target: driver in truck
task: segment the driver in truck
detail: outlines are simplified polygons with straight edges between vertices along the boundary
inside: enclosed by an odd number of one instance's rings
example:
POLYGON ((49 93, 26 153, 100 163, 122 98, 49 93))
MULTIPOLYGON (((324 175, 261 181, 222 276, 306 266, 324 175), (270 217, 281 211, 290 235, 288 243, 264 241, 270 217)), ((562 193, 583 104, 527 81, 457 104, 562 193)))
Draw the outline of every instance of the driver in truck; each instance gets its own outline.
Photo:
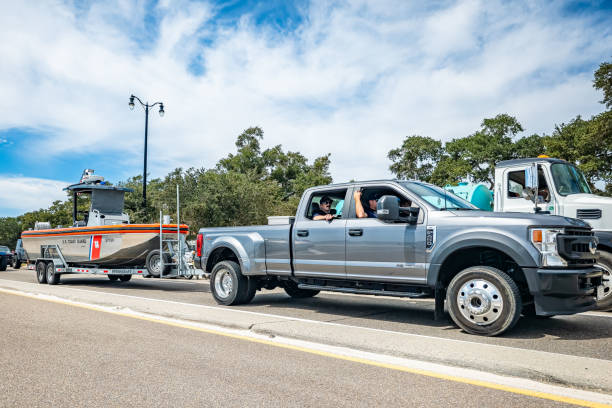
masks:
POLYGON ((362 190, 354 191, 354 196, 356 215, 359 218, 377 218, 377 202, 380 197, 380 193, 373 193, 367 194, 368 199, 366 206, 363 205, 361 200, 362 194, 362 190))

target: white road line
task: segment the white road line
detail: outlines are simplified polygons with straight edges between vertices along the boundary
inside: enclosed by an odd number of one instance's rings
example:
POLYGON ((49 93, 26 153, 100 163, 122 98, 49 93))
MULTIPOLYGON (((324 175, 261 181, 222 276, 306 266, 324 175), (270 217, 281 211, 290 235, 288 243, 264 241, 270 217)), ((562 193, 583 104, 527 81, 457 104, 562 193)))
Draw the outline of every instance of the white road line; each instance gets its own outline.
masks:
MULTIPOLYGON (((339 323, 322 321, 272 314, 233 309, 228 307, 220 307, 187 303, 162 299, 158 299, 100 291, 96 291, 74 288, 68 289, 82 292, 99 294, 101 293, 128 298, 193 307, 211 310, 220 310, 240 314, 245 314, 288 321, 293 321, 341 327, 351 328, 380 333, 391 334, 426 339, 442 340, 459 344, 471 344, 492 346, 514 351, 531 350, 547 354, 552 356, 561 354, 576 357, 571 354, 556 353, 544 351, 514 347, 480 342, 455 339, 394 331, 339 323)), ((587 359, 591 359, 595 361, 608 361, 608 360, 589 357, 581 357, 587 359)), ((26 283, 35 289, 39 284, 26 283)), ((0 279, 0 283, 8 281, 0 279)), ((18 282, 22 284, 27 282, 18 282)), ((35 292, 33 294, 41 295, 35 292)), ((359 318, 358 315, 353 318, 359 318)), ((11 288, 10 290, 16 290, 11 288)))
MULTIPOLYGON (((37 298, 50 300, 118 315, 137 318, 215 334, 224 335, 245 340, 251 339, 258 342, 316 354, 326 357, 337 358, 343 358, 353 361, 398 370, 404 369, 415 374, 432 376, 456 382, 460 382, 490 388, 496 388, 504 391, 562 402, 577 404, 591 402, 591 406, 602 404, 612 404, 612 396, 605 394, 568 388, 515 377, 508 377, 476 370, 420 361, 411 359, 352 349, 347 347, 335 346, 301 340, 279 337, 272 338, 245 330, 240 330, 147 314, 125 309, 118 311, 116 307, 103 306, 82 302, 72 301, 54 296, 37 294, 37 298)), ((2 289, 2 291, 19 294, 20 291, 2 289)))

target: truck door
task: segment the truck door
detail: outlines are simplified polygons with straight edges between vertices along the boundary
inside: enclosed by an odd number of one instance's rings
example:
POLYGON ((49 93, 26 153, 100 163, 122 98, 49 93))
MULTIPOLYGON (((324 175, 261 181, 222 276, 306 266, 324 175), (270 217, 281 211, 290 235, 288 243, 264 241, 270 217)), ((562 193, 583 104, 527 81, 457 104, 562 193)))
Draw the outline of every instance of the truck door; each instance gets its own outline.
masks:
MULTIPOLYGON (((355 203, 352 196, 346 227, 347 256, 346 265, 348 279, 373 280, 390 282, 422 284, 426 283, 426 247, 425 243, 426 235, 426 225, 424 221, 426 214, 421 206, 418 224, 414 225, 406 223, 386 223, 374 218, 356 218, 355 203)), ((393 187, 381 186, 366 186, 362 192, 362 202, 367 205, 369 196, 395 195, 403 202, 401 206, 418 206, 408 194, 393 187)))
POLYGON ((345 228, 346 224, 344 208, 348 206, 346 198, 347 188, 337 190, 315 191, 305 201, 306 205, 300 206, 292 232, 294 273, 296 277, 321 277, 345 279, 345 228), (317 214, 324 214, 328 210, 334 217, 331 221, 325 220, 313 220, 317 214), (331 206, 321 205, 322 200, 331 200, 331 206))
MULTIPOLYGON (((502 199, 504 199, 503 212, 525 212, 534 213, 534 203, 531 199, 525 198, 523 192, 525 188, 525 170, 527 165, 505 169, 503 175, 502 199)), ((543 210, 548 210, 549 206, 553 205, 553 191, 549 188, 550 184, 542 166, 538 165, 538 182, 539 186, 538 199, 538 206, 543 210)))

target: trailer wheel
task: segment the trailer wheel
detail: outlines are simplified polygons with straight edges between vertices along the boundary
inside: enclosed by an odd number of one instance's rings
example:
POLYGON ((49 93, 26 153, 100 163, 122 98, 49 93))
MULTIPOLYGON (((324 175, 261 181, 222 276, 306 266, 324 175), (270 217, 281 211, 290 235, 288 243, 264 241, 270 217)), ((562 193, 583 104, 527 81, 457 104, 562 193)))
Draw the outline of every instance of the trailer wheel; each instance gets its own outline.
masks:
POLYGON ((232 261, 223 261, 218 263, 214 266, 211 274, 210 285, 211 292, 217 303, 224 305, 235 305, 248 302, 252 299, 255 287, 254 285, 249 285, 249 279, 241 273, 239 265, 232 261))
POLYGON ((36 275, 38 283, 42 284, 46 284, 47 282, 46 269, 46 264, 44 261, 40 261, 36 263, 36 275))
POLYGON ((59 283, 60 281, 60 274, 55 272, 55 266, 53 262, 52 261, 47 263, 46 268, 46 279, 48 284, 51 285, 55 285, 59 283))
POLYGON ((459 327, 468 333, 489 336, 495 336, 513 327, 519 319, 522 308, 522 302, 518 286, 507 274, 496 268, 485 266, 474 266, 460 272, 452 279, 447 290, 447 303, 450 316, 459 327))
POLYGON ((114 282, 115 280, 116 282, 119 278, 119 276, 117 275, 108 275, 109 280, 114 282))
POLYGON ((599 266, 603 269, 603 275, 602 279, 603 287, 603 293, 597 300, 597 304, 599 309, 609 309, 612 305, 612 255, 608 252, 600 251, 600 257, 597 264, 599 266))
POLYGON ((119 278, 121 282, 127 282, 131 280, 132 275, 120 275, 119 278))
POLYGON ((286 293, 293 298, 307 298, 316 296, 320 292, 319 290, 303 289, 298 288, 298 284, 293 281, 285 281, 283 287, 286 293))
MULTIPOLYGON (((160 252, 159 250, 153 250, 147 255, 146 260, 146 267, 150 275, 156 277, 160 277, 161 272, 162 272, 160 252)), ((165 275, 170 272, 171 266, 169 265, 164 265, 163 274, 165 275)), ((167 264, 171 262, 170 256, 166 253, 164 253, 164 263, 167 264)))

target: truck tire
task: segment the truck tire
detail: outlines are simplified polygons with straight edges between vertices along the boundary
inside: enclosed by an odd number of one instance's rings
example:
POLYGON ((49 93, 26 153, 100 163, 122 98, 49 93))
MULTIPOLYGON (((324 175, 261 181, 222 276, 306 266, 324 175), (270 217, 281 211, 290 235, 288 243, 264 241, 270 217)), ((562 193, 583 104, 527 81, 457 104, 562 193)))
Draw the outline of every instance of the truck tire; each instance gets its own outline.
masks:
POLYGON ((46 284, 47 282, 46 269, 46 264, 44 261, 40 261, 36 263, 36 274, 37 280, 39 284, 46 284))
MULTIPOLYGON (((155 277, 159 277, 162 272, 161 264, 160 251, 158 250, 153 250, 147 255, 146 260, 146 267, 150 275, 155 277)), ((163 274, 165 275, 169 273, 171 268, 171 265, 165 265, 163 269, 163 274)), ((164 253, 164 263, 170 263, 171 260, 169 255, 166 253, 164 253)))
POLYGON ((127 282, 131 280, 132 275, 120 275, 119 278, 121 282, 127 282))
POLYGON ((12 265, 13 269, 20 269, 21 265, 22 264, 20 260, 14 259, 13 258, 13 262, 12 265))
POLYGON ((114 282, 115 280, 116 282, 119 278, 119 276, 117 275, 108 275, 109 280, 114 282))
POLYGON ((236 262, 230 261, 223 261, 216 264, 213 268, 210 280, 210 290, 216 302, 223 305, 237 305, 252 300, 255 285, 249 284, 249 279, 242 274, 239 266, 236 262))
POLYGON ((54 263, 52 261, 47 263, 46 268, 46 279, 48 284, 51 285, 55 285, 59 283, 60 281, 60 276, 61 274, 56 272, 54 263))
POLYGON ((603 285, 603 296, 598 298, 597 303, 599 309, 605 309, 612 308, 612 254, 608 252, 600 251, 600 257, 598 261, 598 265, 604 270, 602 281, 603 285))
POLYGON ((320 291, 318 290, 302 289, 298 288, 297 283, 290 281, 286 281, 283 287, 285 291, 290 297, 299 299, 300 298, 307 298, 316 296, 320 291))
POLYGON ((493 336, 498 335, 513 327, 517 322, 521 314, 522 304, 519 288, 509 275, 498 269, 486 266, 474 266, 460 272, 453 278, 448 287, 446 300, 449 313, 452 319, 460 328, 469 333, 478 335, 493 336))
POLYGON ((8 262, 8 258, 6 256, 2 256, 1 258, 0 256, 0 271, 6 271, 8 262))

